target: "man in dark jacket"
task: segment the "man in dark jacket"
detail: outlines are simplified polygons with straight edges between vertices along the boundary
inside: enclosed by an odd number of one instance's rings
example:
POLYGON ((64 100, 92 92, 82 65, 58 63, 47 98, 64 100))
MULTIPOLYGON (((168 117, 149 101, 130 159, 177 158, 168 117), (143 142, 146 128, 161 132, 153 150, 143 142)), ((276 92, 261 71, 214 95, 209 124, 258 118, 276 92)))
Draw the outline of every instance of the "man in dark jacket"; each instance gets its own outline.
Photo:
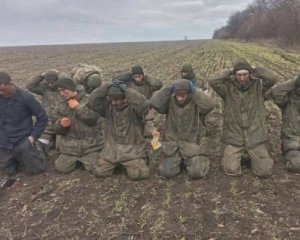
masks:
POLYGON ((282 112, 282 122, 281 137, 283 149, 283 153, 287 162, 286 165, 287 169, 293 172, 300 172, 300 74, 296 78, 296 79, 279 84, 271 89, 271 95, 277 105, 281 108, 282 112))
POLYGON ((241 163, 241 159, 245 152, 249 154, 251 161, 252 170, 255 175, 261 177, 269 177, 272 173, 273 165, 273 161, 268 152, 265 145, 267 143, 268 137, 265 115, 265 108, 264 103, 266 91, 272 87, 276 82, 276 77, 268 70, 258 67, 253 69, 247 61, 243 60, 239 60, 234 65, 233 70, 227 69, 210 76, 209 84, 224 101, 224 120, 223 141, 225 145, 224 155, 222 160, 223 170, 227 175, 236 176, 242 174, 241 163))
POLYGON ((42 107, 31 94, 16 87, 13 83, 9 74, 5 72, 0 72, 0 154, 0 169, 6 172, 9 177, 14 178, 19 164, 24 164, 29 172, 33 174, 42 172, 46 168, 45 155, 41 152, 37 150, 35 143, 47 125, 47 115, 42 107), (32 116, 36 118, 35 124, 33 124, 32 116))
POLYGON ((148 105, 147 100, 144 95, 129 87, 124 83, 115 83, 113 84, 105 84, 94 90, 91 95, 89 105, 93 110, 97 112, 106 119, 106 135, 104 147, 97 165, 94 171, 95 175, 99 177, 104 177, 112 175, 115 168, 119 165, 125 166, 129 178, 133 180, 143 179, 149 177, 149 168, 146 163, 145 141, 143 135, 144 126, 143 121, 143 113, 146 109, 148 105))

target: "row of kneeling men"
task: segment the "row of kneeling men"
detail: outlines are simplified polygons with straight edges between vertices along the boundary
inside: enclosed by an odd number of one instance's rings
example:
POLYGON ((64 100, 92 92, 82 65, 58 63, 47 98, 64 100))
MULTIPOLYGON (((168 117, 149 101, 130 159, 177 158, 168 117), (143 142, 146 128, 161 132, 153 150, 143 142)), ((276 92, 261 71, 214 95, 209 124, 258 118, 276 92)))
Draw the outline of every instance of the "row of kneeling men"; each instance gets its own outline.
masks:
MULTIPOLYGON (((74 73, 69 77, 54 70, 50 70, 36 76, 25 84, 27 89, 43 98, 43 108, 30 93, 17 87, 6 72, 0 72, 0 167, 10 180, 6 185, 13 182, 20 164, 24 164, 30 173, 38 173, 46 169, 46 154, 56 136, 59 155, 55 162, 55 167, 58 172, 69 173, 75 169, 77 163, 81 162, 86 170, 93 171, 96 176, 103 177, 112 175, 117 165, 122 165, 126 170, 129 178, 136 180, 150 177, 145 138, 152 135, 156 136, 160 133, 155 125, 157 113, 166 115, 161 145, 158 140, 151 141, 154 148, 160 147, 164 157, 159 162, 159 173, 166 178, 173 177, 181 171, 181 165, 185 167, 191 178, 204 178, 209 170, 210 161, 207 155, 206 143, 205 116, 216 106, 216 101, 203 91, 203 84, 198 83, 191 65, 183 64, 179 78, 163 87, 161 81, 149 75, 145 74, 141 66, 134 66, 130 72, 114 77, 111 82, 103 83, 98 69, 80 70, 81 81, 75 81, 74 73), (31 121, 34 115, 36 122, 31 121)), ((250 156, 252 172, 259 177, 271 176, 274 163, 266 148, 268 134, 266 125, 264 100, 272 98, 282 110, 282 144, 287 170, 300 172, 300 75, 293 80, 275 86, 276 76, 268 70, 260 67, 253 68, 246 60, 239 60, 234 64, 233 69, 226 69, 212 75, 207 78, 212 89, 220 96, 224 103, 223 142, 225 147, 222 162, 223 169, 226 174, 233 176, 242 175, 241 158, 246 152, 250 156)))

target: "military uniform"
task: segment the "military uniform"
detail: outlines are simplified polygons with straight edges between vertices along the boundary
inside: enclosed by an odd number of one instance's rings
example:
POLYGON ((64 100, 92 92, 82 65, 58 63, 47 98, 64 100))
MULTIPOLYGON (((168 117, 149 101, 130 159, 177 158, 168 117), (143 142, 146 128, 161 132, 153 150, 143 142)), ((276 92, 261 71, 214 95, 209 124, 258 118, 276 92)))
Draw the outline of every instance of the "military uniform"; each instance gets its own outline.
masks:
POLYGON ((190 80, 199 88, 200 88, 204 91, 207 90, 207 84, 204 79, 197 78, 195 73, 191 64, 187 63, 185 63, 181 66, 180 73, 180 78, 190 80))
POLYGON ((285 157, 287 161, 287 169, 292 171, 299 172, 300 170, 300 96, 296 94, 295 89, 296 80, 292 80, 278 85, 272 88, 271 95, 277 105, 281 108, 282 112, 282 123, 281 138, 283 146, 283 152, 285 157))
MULTIPOLYGON (((151 106, 159 112, 159 113, 167 115, 165 130, 165 135, 162 144, 162 150, 165 157, 161 162, 159 166, 159 170, 162 175, 167 178, 172 177, 180 172, 180 166, 182 162, 188 171, 188 175, 193 178, 205 177, 209 170, 209 160, 206 153, 206 138, 205 129, 201 120, 200 117, 203 113, 205 115, 213 109, 214 104, 213 100, 197 87, 193 93, 191 93, 187 102, 187 103, 182 106, 178 104, 173 92, 173 87, 170 85, 165 87, 158 92, 154 94, 150 101, 151 106)), ((183 81, 189 82, 187 79, 183 81)))
MULTIPOLYGON (((41 142, 47 146, 47 148, 51 147, 52 143, 54 144, 55 142, 55 137, 54 124, 57 119, 58 116, 55 116, 56 110, 58 106, 58 105, 62 100, 62 99, 59 92, 56 88, 50 88, 45 81, 45 76, 41 74, 39 74, 26 83, 26 87, 29 91, 38 95, 42 96, 42 104, 47 114, 49 120, 46 128, 39 139, 41 142)), ((56 81, 57 79, 57 73, 52 71, 52 74, 56 75, 56 81)), ((47 72, 45 73, 51 72, 51 70, 47 72)))
POLYGON ((88 95, 83 92, 78 92, 75 99, 80 103, 75 109, 71 109, 66 102, 62 102, 59 106, 57 115, 60 117, 55 124, 55 130, 58 135, 61 135, 59 146, 60 155, 55 162, 55 169, 60 172, 64 173, 68 173, 74 170, 76 167, 77 162, 81 162, 87 171, 92 171, 103 146, 103 138, 101 126, 101 120, 99 115, 86 106, 88 101, 88 95), (72 122, 69 127, 63 127, 60 123, 62 117, 70 118, 72 122))
POLYGON ((95 90, 91 95, 89 105, 93 110, 97 112, 106 119, 106 125, 105 142, 103 150, 94 171, 95 175, 99 177, 103 177, 112 175, 115 168, 119 165, 125 166, 129 178, 135 180, 149 177, 149 168, 146 164, 145 160, 146 156, 145 151, 145 143, 143 135, 144 126, 143 123, 143 113, 147 107, 147 100, 144 96, 133 89, 127 87, 124 91, 127 100, 122 106, 113 106, 108 97, 108 93, 112 87, 111 84, 105 84, 95 90))
MULTIPOLYGON (((148 99, 150 99, 155 91, 158 91, 163 86, 162 81, 154 77, 147 74, 144 74, 142 67, 138 66, 133 66, 131 72, 120 75, 114 78, 119 78, 127 84, 129 88, 131 88, 137 91, 142 94, 148 99), (135 74, 143 74, 144 76, 143 80, 139 82, 134 81, 133 76, 135 74)), ((156 112, 152 109, 148 109, 144 114, 145 129, 144 134, 146 137, 150 137, 153 129, 154 129, 154 122, 157 117, 157 116, 156 112)))
POLYGON ((211 86, 224 101, 224 116, 223 139, 225 146, 224 155, 222 161, 224 172, 229 175, 241 175, 241 158, 246 151, 250 155, 252 169, 254 174, 261 177, 266 177, 271 175, 273 167, 273 162, 265 146, 267 139, 267 130, 265 116, 264 97, 264 93, 276 83, 275 76, 266 70, 260 68, 256 70, 256 76, 260 76, 260 79, 250 74, 250 80, 241 86, 236 80, 231 70, 223 70, 211 76, 209 81, 211 86))

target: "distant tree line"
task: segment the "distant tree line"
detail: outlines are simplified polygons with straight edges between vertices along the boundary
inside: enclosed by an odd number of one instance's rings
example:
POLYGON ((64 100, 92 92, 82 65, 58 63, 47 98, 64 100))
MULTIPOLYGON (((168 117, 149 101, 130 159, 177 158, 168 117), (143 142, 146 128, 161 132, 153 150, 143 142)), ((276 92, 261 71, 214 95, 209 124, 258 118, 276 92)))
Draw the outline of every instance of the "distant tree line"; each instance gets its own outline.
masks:
POLYGON ((227 25, 214 31, 213 38, 216 39, 242 39, 252 41, 250 40, 270 39, 278 41, 285 44, 300 44, 300 0, 256 0, 244 10, 236 12, 230 16, 227 22, 227 25))

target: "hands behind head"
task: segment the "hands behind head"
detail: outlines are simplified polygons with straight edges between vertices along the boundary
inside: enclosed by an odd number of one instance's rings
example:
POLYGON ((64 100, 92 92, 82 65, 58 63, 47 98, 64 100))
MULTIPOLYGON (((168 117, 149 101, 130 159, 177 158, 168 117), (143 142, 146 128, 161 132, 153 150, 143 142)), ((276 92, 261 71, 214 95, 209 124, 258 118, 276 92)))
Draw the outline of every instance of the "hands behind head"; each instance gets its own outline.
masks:
POLYGON ((113 82, 112 86, 118 87, 124 90, 127 88, 127 85, 125 81, 123 80, 121 80, 116 78, 111 81, 113 82))

